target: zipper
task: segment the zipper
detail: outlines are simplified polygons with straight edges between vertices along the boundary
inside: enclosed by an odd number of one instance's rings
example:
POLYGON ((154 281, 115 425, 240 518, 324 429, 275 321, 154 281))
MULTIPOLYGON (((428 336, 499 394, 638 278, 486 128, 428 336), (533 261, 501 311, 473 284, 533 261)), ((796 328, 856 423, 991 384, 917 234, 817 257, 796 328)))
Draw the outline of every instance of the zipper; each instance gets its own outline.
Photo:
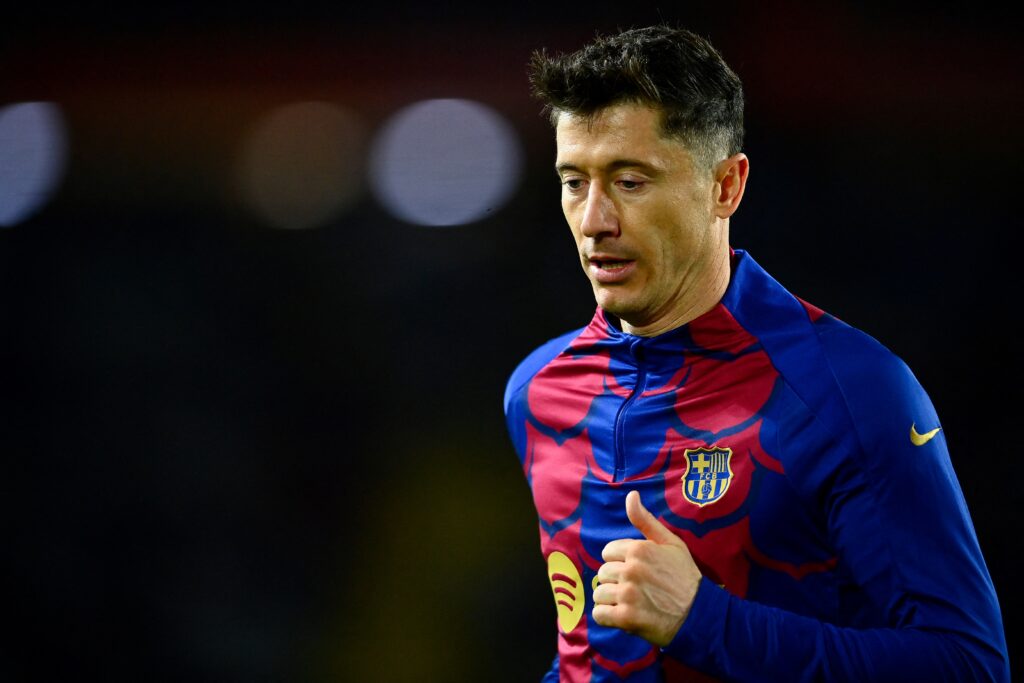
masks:
POLYGON ((624 432, 624 424, 627 411, 645 389, 647 376, 644 360, 642 341, 638 339, 631 343, 629 350, 636 365, 637 376, 633 390, 620 406, 617 412, 614 425, 614 441, 615 445, 613 482, 621 482, 624 478, 625 472, 626 448, 624 432))

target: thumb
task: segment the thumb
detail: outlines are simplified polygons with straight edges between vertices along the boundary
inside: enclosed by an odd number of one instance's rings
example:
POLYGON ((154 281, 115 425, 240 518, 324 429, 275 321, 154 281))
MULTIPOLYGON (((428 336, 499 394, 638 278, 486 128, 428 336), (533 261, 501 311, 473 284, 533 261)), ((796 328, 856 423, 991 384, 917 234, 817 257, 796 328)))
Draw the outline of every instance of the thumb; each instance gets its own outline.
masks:
POLYGON ((645 538, 656 543, 666 545, 685 545, 682 540, 661 523, 654 515, 643 506, 639 493, 635 490, 628 493, 626 499, 626 513, 631 524, 643 534, 645 538))

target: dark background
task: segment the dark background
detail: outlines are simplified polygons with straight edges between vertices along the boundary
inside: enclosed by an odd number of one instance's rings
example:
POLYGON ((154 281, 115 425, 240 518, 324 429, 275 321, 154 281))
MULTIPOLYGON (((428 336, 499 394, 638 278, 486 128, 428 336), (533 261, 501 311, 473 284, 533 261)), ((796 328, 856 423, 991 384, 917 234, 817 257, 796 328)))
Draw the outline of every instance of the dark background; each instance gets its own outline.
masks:
POLYGON ((59 675, 108 680, 536 681, 554 653, 554 616, 528 491, 504 430, 500 403, 507 375, 534 345, 588 321, 594 305, 558 205, 551 131, 526 91, 525 64, 532 49, 573 50, 594 34, 667 20, 708 35, 746 83, 751 181, 731 238, 797 294, 877 337, 909 363, 935 402, 999 597, 1014 664, 1022 643, 1019 484, 1020 362, 1016 343, 1022 88, 1020 26, 1008 11, 939 6, 738 2, 610 9, 578 2, 519 9, 464 4, 405 7, 322 3, 299 11, 290 6, 104 5, 15 9, 0 28, 0 104, 51 100, 62 109, 71 138, 68 169, 53 200, 26 222, 0 231, 0 329, 6 621, 16 634, 0 644, 0 679, 43 680, 59 675), (478 223, 439 230, 397 221, 367 193, 339 218, 315 230, 284 231, 262 225, 232 194, 229 171, 246 127, 275 106, 308 99, 338 103, 362 115, 369 139, 391 112, 432 96, 474 98, 502 113, 519 134, 527 163, 517 191, 501 211, 478 223))

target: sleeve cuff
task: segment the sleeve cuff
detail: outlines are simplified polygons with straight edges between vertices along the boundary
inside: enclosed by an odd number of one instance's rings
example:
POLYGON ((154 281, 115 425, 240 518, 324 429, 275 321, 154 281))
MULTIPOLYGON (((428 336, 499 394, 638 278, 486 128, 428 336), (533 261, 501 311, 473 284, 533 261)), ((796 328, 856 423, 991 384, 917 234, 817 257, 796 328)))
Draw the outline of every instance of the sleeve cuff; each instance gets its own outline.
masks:
POLYGON ((688 616, 671 642, 661 650, 671 657, 691 666, 706 663, 723 643, 726 618, 732 596, 725 590, 707 578, 703 576, 688 616))

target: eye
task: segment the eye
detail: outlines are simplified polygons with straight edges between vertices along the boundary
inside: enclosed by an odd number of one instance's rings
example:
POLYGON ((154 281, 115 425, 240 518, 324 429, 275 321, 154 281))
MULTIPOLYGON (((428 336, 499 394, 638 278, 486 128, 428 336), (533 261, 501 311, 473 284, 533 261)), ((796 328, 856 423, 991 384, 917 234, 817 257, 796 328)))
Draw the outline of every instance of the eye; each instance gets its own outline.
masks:
POLYGON ((562 185, 571 191, 577 191, 583 188, 584 182, 583 178, 570 177, 562 179, 562 185))
POLYGON ((622 178, 618 180, 619 187, 627 191, 635 191, 640 189, 644 185, 643 181, 627 178, 622 178))

